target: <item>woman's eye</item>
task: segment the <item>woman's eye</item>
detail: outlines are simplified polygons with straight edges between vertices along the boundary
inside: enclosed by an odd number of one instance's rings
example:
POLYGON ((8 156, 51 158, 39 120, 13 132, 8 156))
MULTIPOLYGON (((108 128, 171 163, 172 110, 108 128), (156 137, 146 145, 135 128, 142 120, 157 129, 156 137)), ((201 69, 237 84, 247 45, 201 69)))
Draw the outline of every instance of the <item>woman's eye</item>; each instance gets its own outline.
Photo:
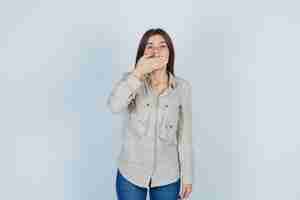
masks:
POLYGON ((163 45, 159 47, 164 48, 167 47, 165 46, 167 45, 163 45))
POLYGON ((152 49, 152 46, 148 46, 147 49, 152 49))

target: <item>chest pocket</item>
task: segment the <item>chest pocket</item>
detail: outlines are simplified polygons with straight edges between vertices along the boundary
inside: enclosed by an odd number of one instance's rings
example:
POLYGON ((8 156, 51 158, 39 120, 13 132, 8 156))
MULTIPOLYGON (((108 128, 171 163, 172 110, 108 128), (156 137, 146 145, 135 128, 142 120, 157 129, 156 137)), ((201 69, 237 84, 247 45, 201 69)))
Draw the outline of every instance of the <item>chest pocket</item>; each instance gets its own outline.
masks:
POLYGON ((145 99, 139 100, 137 99, 135 108, 130 112, 129 119, 129 127, 135 136, 141 137, 146 136, 149 124, 151 109, 153 105, 152 104, 150 100, 145 99))
POLYGON ((173 145, 171 144, 176 145, 178 142, 178 138, 177 134, 179 118, 180 110, 181 106, 180 103, 177 98, 169 98, 167 99, 162 101, 160 105, 162 118, 161 116, 161 120, 160 129, 159 135, 160 139, 167 143, 173 145))

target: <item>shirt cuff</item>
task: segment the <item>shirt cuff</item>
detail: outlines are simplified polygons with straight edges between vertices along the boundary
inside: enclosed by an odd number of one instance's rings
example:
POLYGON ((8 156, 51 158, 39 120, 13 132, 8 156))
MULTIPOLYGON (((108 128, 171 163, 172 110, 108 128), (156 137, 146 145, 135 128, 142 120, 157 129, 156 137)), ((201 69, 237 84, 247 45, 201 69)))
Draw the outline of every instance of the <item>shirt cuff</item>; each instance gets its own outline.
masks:
POLYGON ((186 176, 181 176, 182 180, 183 183, 186 184, 193 184, 193 179, 191 175, 184 175, 186 176))
POLYGON ((135 92, 141 85, 142 83, 142 81, 135 76, 131 73, 131 75, 130 73, 127 79, 127 83, 129 88, 131 92, 135 92))

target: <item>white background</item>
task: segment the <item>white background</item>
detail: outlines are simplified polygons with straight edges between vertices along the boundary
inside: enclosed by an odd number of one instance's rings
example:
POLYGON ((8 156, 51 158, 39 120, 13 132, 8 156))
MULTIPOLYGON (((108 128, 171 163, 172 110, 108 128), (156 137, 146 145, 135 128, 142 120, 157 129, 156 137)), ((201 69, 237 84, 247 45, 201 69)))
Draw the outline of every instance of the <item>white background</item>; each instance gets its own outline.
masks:
POLYGON ((195 182, 191 199, 230 200, 293 200, 300 199, 300 152, 300 97, 299 90, 300 16, 297 1, 196 1, 75 1, 41 0, 14 1, 0 1, 0 157, 0 199, 63 200, 81 200, 116 199, 115 190, 116 160, 120 146, 121 117, 110 113, 105 104, 113 83, 120 78, 121 72, 132 69, 139 39, 148 28, 162 27, 170 34, 174 41, 176 52, 175 73, 191 82, 193 87, 193 130, 195 158, 195 182))

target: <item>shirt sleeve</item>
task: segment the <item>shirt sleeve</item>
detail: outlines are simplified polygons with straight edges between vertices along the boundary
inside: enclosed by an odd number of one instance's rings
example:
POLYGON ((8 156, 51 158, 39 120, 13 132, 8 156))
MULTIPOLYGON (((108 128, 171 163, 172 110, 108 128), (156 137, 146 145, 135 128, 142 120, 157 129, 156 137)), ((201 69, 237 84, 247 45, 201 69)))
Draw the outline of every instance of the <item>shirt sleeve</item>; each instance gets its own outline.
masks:
POLYGON ((191 86, 189 82, 186 82, 183 87, 181 98, 181 112, 179 126, 179 143, 178 147, 179 151, 180 169, 182 181, 185 184, 192 184, 193 182, 193 159, 192 136, 192 91, 191 86))
POLYGON ((107 105, 112 113, 118 113, 125 110, 128 106, 130 102, 134 99, 137 93, 138 88, 142 85, 142 81, 135 76, 134 76, 132 72, 126 72, 124 73, 123 73, 122 77, 113 87, 112 91, 111 91, 107 100, 107 105))

